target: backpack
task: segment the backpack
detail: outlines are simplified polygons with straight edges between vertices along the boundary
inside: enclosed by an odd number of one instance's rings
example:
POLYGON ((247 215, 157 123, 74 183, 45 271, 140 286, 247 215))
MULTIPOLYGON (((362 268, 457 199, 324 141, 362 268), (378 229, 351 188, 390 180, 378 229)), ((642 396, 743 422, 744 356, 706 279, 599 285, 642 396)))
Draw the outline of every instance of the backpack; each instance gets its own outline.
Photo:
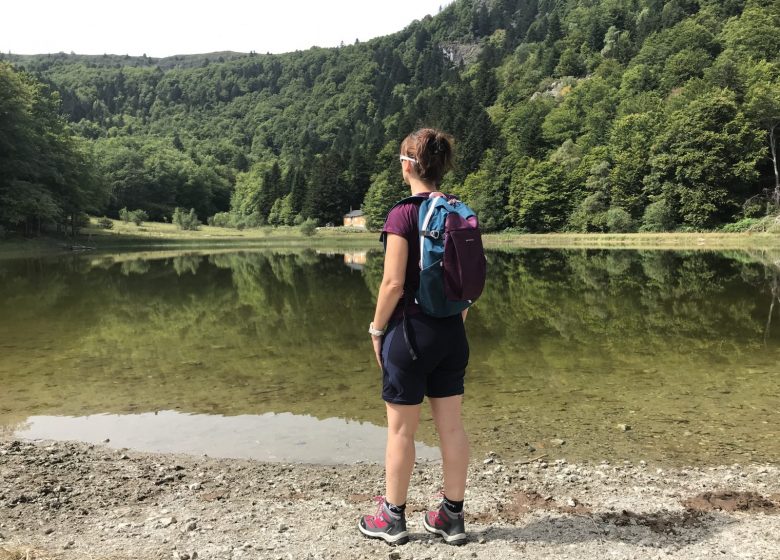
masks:
POLYGON ((486 260, 476 214, 470 207, 455 198, 410 196, 400 201, 393 207, 409 202, 419 204, 418 220, 420 249, 420 285, 413 297, 425 314, 435 317, 449 317, 460 313, 471 305, 481 294, 484 288, 486 276, 486 260))

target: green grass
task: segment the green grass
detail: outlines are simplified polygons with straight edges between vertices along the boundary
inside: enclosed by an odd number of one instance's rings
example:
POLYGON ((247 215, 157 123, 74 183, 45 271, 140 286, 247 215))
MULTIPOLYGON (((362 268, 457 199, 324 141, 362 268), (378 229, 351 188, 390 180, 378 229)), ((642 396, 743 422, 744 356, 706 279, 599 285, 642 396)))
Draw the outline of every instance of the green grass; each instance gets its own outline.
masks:
POLYGON ((498 233, 485 235, 485 245, 492 247, 544 248, 616 248, 639 249, 755 249, 780 247, 780 235, 771 233, 736 233, 708 232, 706 233, 651 233, 605 234, 558 233, 544 234, 498 233))
MULTIPOLYGON (((196 231, 181 230, 169 223, 146 222, 139 226, 114 219, 112 229, 100 229, 93 218, 89 226, 82 229, 77 239, 59 238, 15 239, 0 241, 0 257, 9 258, 63 254, 85 247, 100 250, 115 250, 197 248, 310 247, 322 249, 362 249, 381 248, 377 233, 341 227, 318 228, 314 236, 306 236, 296 227, 264 227, 241 230, 204 225, 196 231)), ((711 250, 780 248, 780 234, 763 232, 726 233, 721 232, 699 233, 582 234, 576 233, 528 234, 509 232, 485 234, 485 245, 490 248, 614 248, 639 249, 707 249, 711 250)))

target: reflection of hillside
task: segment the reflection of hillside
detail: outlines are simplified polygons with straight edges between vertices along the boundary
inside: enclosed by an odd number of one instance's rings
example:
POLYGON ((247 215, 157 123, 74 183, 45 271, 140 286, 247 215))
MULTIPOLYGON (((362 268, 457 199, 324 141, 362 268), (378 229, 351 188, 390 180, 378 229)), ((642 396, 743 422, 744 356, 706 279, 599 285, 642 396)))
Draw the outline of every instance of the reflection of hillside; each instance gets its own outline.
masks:
MULTIPOLYGON (((89 319, 77 322, 70 330, 79 336, 56 338, 57 349, 9 357, 0 367, 3 375, 12 375, 8 394, 0 399, 22 399, 13 406, 61 414, 182 408, 193 411, 230 413, 281 410, 313 414, 320 408, 323 416, 353 417, 347 402, 364 397, 375 379, 353 374, 369 366, 369 347, 354 343, 371 308, 362 278, 344 269, 340 257, 319 257, 311 252, 290 253, 251 253, 139 262, 146 268, 146 275, 126 274, 125 261, 112 268, 95 268, 83 274, 68 268, 57 282, 70 299, 43 302, 28 294, 22 298, 27 309, 23 315, 31 347, 47 346, 33 333, 47 333, 52 314, 71 319, 89 310, 89 319), (183 266, 196 272, 182 275, 183 266), (48 382, 56 374, 56 385, 48 382)), ((382 415, 355 416, 381 422, 382 415)), ((43 293, 61 293, 59 289, 42 288, 43 293)))
MULTIPOLYGON (((382 272, 382 252, 369 253, 361 275, 345 267, 343 255, 319 255, 312 251, 168 254, 162 259, 64 259, 57 261, 3 263, 0 274, 5 289, 0 295, 0 387, 0 414, 9 411, 18 418, 39 414, 135 413, 162 410, 232 415, 284 411, 324 418, 335 416, 383 424, 385 414, 378 396, 380 379, 365 332, 382 272)), ((780 328, 772 328, 765 343, 764 334, 776 272, 752 255, 742 254, 574 250, 568 251, 524 250, 489 254, 489 285, 466 322, 473 350, 467 385, 467 419, 480 445, 490 448, 559 436, 572 442, 566 453, 652 449, 662 436, 664 445, 686 445, 703 454, 699 439, 681 439, 678 426, 691 434, 708 433, 733 442, 753 440, 752 448, 780 457, 780 444, 769 441, 763 422, 777 421, 775 397, 780 388, 777 368, 780 328), (643 425, 627 438, 615 439, 613 427, 617 422, 643 425)), ((424 423, 423 440, 432 442, 432 425, 424 423)))

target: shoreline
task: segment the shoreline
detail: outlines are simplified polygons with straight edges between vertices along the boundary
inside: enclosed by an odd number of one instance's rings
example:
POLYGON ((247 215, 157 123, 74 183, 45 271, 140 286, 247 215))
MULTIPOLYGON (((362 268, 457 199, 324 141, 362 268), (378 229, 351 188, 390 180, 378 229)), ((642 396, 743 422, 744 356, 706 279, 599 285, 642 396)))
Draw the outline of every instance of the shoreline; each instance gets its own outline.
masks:
POLYGON ((339 465, 303 465, 140 452, 74 442, 18 440, 0 436, 0 559, 31 558, 157 558, 191 560, 196 558, 341 559, 393 558, 410 559, 598 559, 612 557, 643 559, 670 558, 772 558, 780 546, 780 467, 773 465, 727 465, 705 468, 662 468, 642 462, 570 464, 564 460, 505 461, 493 454, 472 458, 466 499, 468 544, 452 548, 423 530, 420 520, 423 510, 435 506, 441 471, 440 463, 417 463, 413 473, 407 517, 411 536, 410 544, 395 548, 357 534, 358 515, 375 511, 371 497, 382 492, 383 466, 375 464, 339 465))
MULTIPOLYGON (((0 240, 0 259, 58 256, 88 253, 154 251, 224 251, 278 248, 300 249, 307 248, 336 251, 382 250, 376 232, 345 231, 339 228, 320 228, 315 236, 305 237, 293 228, 264 228, 240 231, 206 226, 196 232, 179 232, 169 224, 154 224, 150 227, 118 226, 117 230, 99 230, 92 228, 83 231, 75 238, 43 236, 36 238, 13 238, 0 240)), ((486 249, 622 249, 631 250, 780 251, 780 235, 768 233, 712 233, 651 233, 609 234, 551 233, 545 234, 491 233, 482 235, 486 249)))

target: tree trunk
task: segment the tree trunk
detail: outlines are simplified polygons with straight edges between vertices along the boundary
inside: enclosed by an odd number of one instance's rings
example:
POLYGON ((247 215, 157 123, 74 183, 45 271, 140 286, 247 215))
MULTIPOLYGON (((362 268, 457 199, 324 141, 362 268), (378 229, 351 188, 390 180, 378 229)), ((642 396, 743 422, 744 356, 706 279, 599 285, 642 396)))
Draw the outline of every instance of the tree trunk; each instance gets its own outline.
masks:
POLYGON ((770 145, 774 170, 775 178, 774 201, 776 206, 780 206, 780 173, 778 169, 777 153, 776 138, 775 132, 777 125, 771 127, 769 132, 770 140, 770 145))

